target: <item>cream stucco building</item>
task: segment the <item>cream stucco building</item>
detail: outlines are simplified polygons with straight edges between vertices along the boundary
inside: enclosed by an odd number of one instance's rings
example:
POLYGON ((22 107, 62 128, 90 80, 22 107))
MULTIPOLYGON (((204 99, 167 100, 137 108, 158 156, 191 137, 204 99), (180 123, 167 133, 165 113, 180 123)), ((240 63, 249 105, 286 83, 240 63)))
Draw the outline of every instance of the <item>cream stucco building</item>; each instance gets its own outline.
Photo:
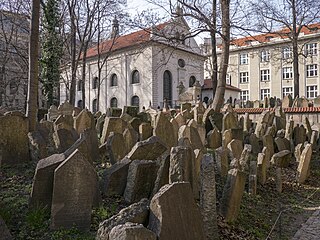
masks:
MULTIPOLYGON (((107 40, 100 45, 101 54, 100 60, 106 59, 101 72, 101 82, 98 78, 98 51, 97 46, 88 50, 87 55, 85 91, 86 91, 85 106, 90 110, 94 112, 98 110, 105 112, 108 107, 122 107, 128 105, 134 105, 139 106, 140 110, 144 107, 152 106, 153 108, 162 107, 165 99, 172 108, 177 104, 179 92, 178 86, 182 84, 187 88, 198 81, 203 85, 204 63, 204 58, 195 40, 190 35, 188 25, 182 17, 176 17, 165 23, 145 30, 138 31, 111 39, 107 40), (98 85, 100 81, 101 92, 99 104, 99 109, 97 109, 98 85)), ((66 101, 68 93, 63 80, 60 86, 60 102, 66 101)), ((77 106, 82 104, 82 91, 80 81, 77 82, 76 102, 77 106)), ((81 67, 79 65, 78 78, 81 78, 80 71, 81 67)), ((117 25, 115 24, 114 29, 117 33, 117 25)), ((69 72, 64 72, 66 78, 69 72)))
MULTIPOLYGON (((245 101, 248 100, 259 100, 265 97, 271 97, 275 96, 281 99, 284 95, 293 94, 294 89, 293 78, 292 49, 291 44, 288 38, 278 33, 269 33, 237 39, 233 40, 230 49, 229 63, 227 81, 234 86, 241 89, 240 98, 245 101)), ((318 69, 319 62, 320 24, 312 24, 307 27, 303 27, 299 37, 299 71, 300 75, 299 96, 304 96, 310 99, 314 98, 319 94, 320 84, 318 69)), ((210 72, 210 58, 205 64, 205 76, 209 76, 210 72)), ((218 52, 222 50, 218 49, 218 52)))

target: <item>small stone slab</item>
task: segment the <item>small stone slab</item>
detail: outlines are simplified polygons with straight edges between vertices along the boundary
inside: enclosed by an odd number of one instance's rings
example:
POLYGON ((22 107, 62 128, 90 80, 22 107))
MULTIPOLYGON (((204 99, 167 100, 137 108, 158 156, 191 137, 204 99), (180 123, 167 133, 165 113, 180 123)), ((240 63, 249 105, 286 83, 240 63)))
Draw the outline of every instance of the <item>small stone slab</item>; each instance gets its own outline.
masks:
POLYGON ((128 172, 127 181, 126 187, 124 193, 124 197, 125 201, 130 203, 139 201, 143 198, 149 198, 152 193, 154 186, 155 181, 157 177, 158 166, 155 161, 139 160, 135 160, 130 164, 128 172))
POLYGON ((114 227, 121 224, 125 224, 126 222, 130 222, 144 224, 147 220, 149 213, 149 203, 148 199, 143 199, 137 203, 135 203, 123 209, 117 214, 106 220, 105 220, 99 224, 99 228, 97 232, 96 239, 99 240, 108 240, 109 238, 109 234, 113 227, 114 227))
POLYGON ((277 153, 276 153, 272 156, 271 163, 280 168, 284 168, 288 167, 291 161, 291 152, 288 150, 284 150, 277 153))
POLYGON ((125 141, 123 135, 119 133, 111 132, 108 138, 107 137, 106 146, 107 152, 109 155, 109 157, 111 164, 114 164, 124 158, 124 157, 127 153, 127 151, 125 141))
POLYGON ((106 117, 104 122, 103 129, 100 141, 101 141, 101 144, 105 143, 111 132, 119 133, 122 134, 128 124, 122 119, 118 117, 106 117))
POLYGON ((156 159, 164 153, 167 149, 166 145, 159 138, 155 136, 153 136, 148 139, 143 141, 137 142, 130 152, 128 153, 127 157, 131 159, 132 160, 154 160, 156 159))
POLYGON ((178 239, 191 240, 204 240, 205 236, 201 214, 195 202, 191 188, 190 183, 174 183, 163 186, 152 199, 150 205, 150 212, 148 229, 156 233, 158 240, 174 240, 178 239))
POLYGON ((127 222, 129 223, 121 224, 111 229, 109 236, 109 239, 116 240, 155 240, 157 239, 156 234, 146 228, 141 224, 133 223, 127 222))
POLYGON ((311 159, 312 153, 312 145, 307 143, 304 149, 301 154, 299 163, 297 171, 297 181, 300 183, 304 183, 308 176, 309 167, 311 159))

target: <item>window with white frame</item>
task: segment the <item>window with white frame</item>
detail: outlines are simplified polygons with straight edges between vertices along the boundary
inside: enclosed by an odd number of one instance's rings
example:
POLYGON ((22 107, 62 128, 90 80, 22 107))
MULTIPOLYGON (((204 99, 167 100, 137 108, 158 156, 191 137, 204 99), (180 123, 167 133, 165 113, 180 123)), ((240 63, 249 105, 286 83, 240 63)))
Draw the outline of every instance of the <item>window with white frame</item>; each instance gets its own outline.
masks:
POLYGON ((248 64, 248 54, 247 53, 244 53, 240 54, 239 58, 240 56, 240 65, 243 65, 248 64))
POLYGON ((226 76, 226 83, 227 85, 231 85, 231 76, 232 75, 228 74, 226 76))
POLYGON ((318 75, 317 70, 317 64, 310 64, 312 65, 308 65, 306 66, 307 70, 307 77, 314 77, 318 75))
POLYGON ((270 54, 269 50, 263 50, 263 52, 262 50, 260 54, 261 60, 261 62, 269 62, 270 60, 270 54))
POLYGON ((270 70, 268 69, 264 69, 260 71, 260 80, 263 81, 270 81, 270 70))
POLYGON ((292 67, 285 67, 282 69, 283 75, 283 79, 292 79, 293 75, 293 71, 292 67))
POLYGON ((240 92, 240 99, 245 102, 249 100, 249 90, 244 90, 240 92))
POLYGON ((285 47, 282 49, 282 53, 283 59, 288 59, 292 57, 292 48, 290 47, 285 47))
POLYGON ((317 93, 317 85, 312 85, 314 86, 307 86, 307 98, 316 98, 318 94, 317 93))
POLYGON ((317 55, 317 43, 309 43, 305 45, 305 54, 308 55, 317 55))
POLYGON ((292 97, 293 91, 293 87, 285 87, 281 90, 284 90, 282 91, 283 93, 283 97, 288 96, 286 95, 291 95, 292 97))
POLYGON ((261 97, 262 101, 265 97, 269 98, 270 96, 270 89, 261 89, 261 97))
POLYGON ((240 83, 248 83, 249 81, 249 73, 247 72, 240 72, 240 83))

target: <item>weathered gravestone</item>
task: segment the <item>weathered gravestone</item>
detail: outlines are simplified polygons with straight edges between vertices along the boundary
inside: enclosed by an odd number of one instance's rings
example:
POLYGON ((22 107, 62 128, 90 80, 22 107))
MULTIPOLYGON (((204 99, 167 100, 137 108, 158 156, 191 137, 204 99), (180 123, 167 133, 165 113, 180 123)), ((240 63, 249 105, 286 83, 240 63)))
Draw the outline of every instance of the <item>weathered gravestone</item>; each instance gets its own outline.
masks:
POLYGON ((272 156, 271 163, 278 167, 279 168, 284 168, 288 167, 291 161, 291 152, 288 150, 284 150, 277 153, 276 153, 272 156))
POLYGON ((158 240, 175 240, 179 239, 188 240, 204 240, 205 236, 201 214, 194 200, 191 188, 189 183, 174 183, 163 186, 159 191, 152 199, 150 205, 150 212, 148 229, 156 233, 158 240))
POLYGON ((234 114, 232 112, 228 112, 223 116, 222 125, 222 131, 224 131, 230 129, 236 129, 240 128, 238 126, 238 121, 234 114))
POLYGON ((30 157, 29 153, 28 140, 28 134, 29 128, 28 119, 20 114, 15 112, 7 112, 5 115, 0 117, 0 152, 2 156, 2 159, 0 163, 0 167, 3 164, 14 164, 29 161, 30 157))
POLYGON ((153 128, 152 128, 150 123, 142 123, 139 127, 139 131, 140 141, 143 141, 147 139, 152 136, 153 132, 153 128))
POLYGON ((107 137, 106 146, 107 152, 109 155, 109 157, 111 164, 114 164, 124 158, 124 157, 127 153, 127 151, 125 141, 123 135, 119 133, 111 132, 108 138, 107 137))
POLYGON ((89 129, 94 129, 95 127, 95 122, 94 117, 91 112, 87 109, 84 109, 75 117, 74 122, 74 127, 78 134, 82 133, 84 130, 89 129))
POLYGON ((256 195, 257 187, 257 161, 250 161, 249 174, 249 194, 256 195))
POLYGON ((151 231, 146 228, 141 224, 127 222, 127 223, 115 226, 110 232, 109 237, 110 240, 156 240, 157 238, 155 233, 151 231))
POLYGON ((292 106, 293 102, 293 100, 291 95, 287 95, 283 97, 282 102, 282 108, 288 108, 292 106))
POLYGON ((139 138, 139 134, 135 130, 131 128, 127 128, 123 133, 123 135, 125 143, 125 149, 127 150, 126 154, 131 150, 134 145, 138 142, 139 138))
POLYGON ((62 163, 55 169, 51 211, 51 229, 67 228, 71 228, 75 226, 80 230, 87 231, 90 229, 92 207, 94 203, 95 198, 97 198, 98 188, 98 177, 96 172, 92 165, 88 162, 80 152, 76 150, 62 163))
POLYGON ((201 163, 201 182, 200 187, 201 185, 200 196, 200 203, 201 211, 203 219, 205 231, 207 239, 219 239, 217 222, 216 201, 216 190, 215 185, 216 187, 214 168, 214 163, 212 155, 207 154, 203 156, 201 163))
POLYGON ((137 106, 124 106, 123 111, 123 113, 125 113, 133 117, 136 117, 137 116, 139 111, 139 107, 137 106))
POLYGON ((109 234, 112 229, 116 226, 121 224, 125 224, 127 222, 137 223, 144 224, 147 220, 149 212, 149 203, 148 199, 143 199, 139 202, 133 204, 123 209, 117 214, 99 224, 99 228, 97 232, 96 239, 99 240, 109 240, 109 234))
POLYGON ((155 181, 157 177, 158 166, 155 161, 141 160, 132 161, 129 167, 126 187, 124 193, 124 197, 125 201, 130 203, 139 201, 143 198, 149 198, 152 193, 154 186, 155 181))
POLYGON ((224 147, 220 147, 215 150, 215 159, 217 166, 217 172, 222 176, 226 176, 228 173, 229 165, 228 154, 227 149, 222 148, 224 147))
POLYGON ((214 126, 213 130, 209 131, 207 135, 207 139, 208 147, 209 148, 215 149, 221 147, 222 145, 222 136, 218 129, 215 127, 214 126))
POLYGON ((160 137, 152 136, 146 140, 138 142, 135 145, 132 149, 128 154, 127 156, 132 160, 154 160, 156 159, 167 150, 167 148, 164 144, 159 138, 160 137))
POLYGON ((267 178, 267 173, 268 165, 266 157, 267 156, 263 153, 258 153, 257 164, 257 178, 258 182, 262 184, 263 186, 266 182, 267 178))
POLYGON ((58 110, 61 116, 62 115, 69 115, 71 116, 73 112, 74 108, 69 102, 65 101, 65 102, 59 105, 58 110))
POLYGON ((294 144, 295 146, 300 143, 304 143, 306 140, 306 130, 304 126, 302 125, 296 125, 298 126, 294 127, 293 132, 293 136, 294 144))
POLYGON ((175 136, 173 127, 171 123, 168 119, 167 116, 164 115, 164 113, 160 112, 157 117, 155 123, 155 127, 153 131, 153 135, 159 137, 165 145, 169 148, 170 148, 176 145, 177 143, 177 136, 175 136))
POLYGON ((178 139, 183 138, 185 137, 189 139, 192 147, 194 149, 202 149, 203 147, 201 139, 199 134, 196 128, 185 125, 179 128, 178 137, 178 139))
POLYGON ((110 133, 113 132, 122 134, 125 129, 127 128, 127 124, 123 119, 116 117, 106 117, 104 123, 101 139, 100 140, 102 144, 106 142, 107 138, 108 138, 110 133))
POLYGON ((228 143, 227 147, 229 150, 229 155, 230 153, 232 160, 233 158, 240 159, 241 154, 243 150, 243 143, 242 141, 237 139, 232 139, 230 143, 228 143))
POLYGON ((234 169, 229 170, 227 179, 226 183, 224 187, 223 193, 221 201, 222 205, 221 206, 221 213, 227 222, 231 222, 235 220, 236 220, 237 217, 240 209, 240 206, 245 187, 246 178, 246 174, 243 172, 239 170, 234 168, 234 169))
POLYGON ((116 163, 109 168, 108 168, 104 171, 102 183, 102 193, 109 196, 112 195, 119 195, 119 196, 123 195, 127 183, 127 179, 129 167, 131 160, 127 158, 125 158, 120 161, 116 163))
POLYGON ((320 107, 320 96, 318 96, 314 99, 313 103, 314 101, 314 107, 320 107))
POLYGON ((307 143, 304 149, 301 154, 299 164, 297 171, 297 181, 300 183, 304 183, 308 176, 309 167, 312 154, 312 145, 307 143))
POLYGON ((46 206, 51 208, 54 177, 54 172, 57 167, 66 159, 65 155, 63 154, 54 154, 44 159, 40 160, 37 164, 34 176, 31 193, 29 204, 29 207, 33 208, 37 208, 41 206, 44 207, 46 206))

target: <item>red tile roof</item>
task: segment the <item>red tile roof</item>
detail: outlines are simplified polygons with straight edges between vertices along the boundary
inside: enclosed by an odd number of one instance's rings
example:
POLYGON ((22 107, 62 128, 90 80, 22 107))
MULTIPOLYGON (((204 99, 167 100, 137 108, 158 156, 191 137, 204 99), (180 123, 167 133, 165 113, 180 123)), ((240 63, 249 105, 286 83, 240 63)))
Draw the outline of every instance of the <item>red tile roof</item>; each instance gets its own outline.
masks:
MULTIPOLYGON (((100 44, 100 54, 103 53, 119 50, 127 47, 142 44, 147 42, 150 41, 151 29, 149 28, 150 29, 145 29, 134 32, 126 35, 120 36, 118 38, 114 39, 110 39, 105 41, 100 44)), ((94 46, 87 51, 87 57, 92 57, 98 55, 98 46, 94 46)), ((167 21, 166 23, 160 24, 155 27, 158 30, 162 30, 168 23, 167 21)))
MULTIPOLYGON (((270 42, 272 38, 280 38, 284 39, 288 38, 288 33, 290 32, 288 28, 285 28, 273 33, 269 33, 246 37, 232 40, 231 44, 238 46, 248 46, 250 45, 250 41, 256 41, 260 43, 265 43, 270 42)), ((302 27, 301 32, 305 34, 306 35, 318 32, 320 32, 320 23, 316 23, 308 25, 308 27, 304 26, 302 27)))
MULTIPOLYGON (((202 88, 204 90, 212 89, 212 83, 211 79, 205 79, 202 88)), ((232 91, 241 92, 241 89, 238 88, 234 86, 230 85, 226 85, 226 89, 232 91)))
MULTIPOLYGON (((295 107, 293 108, 283 108, 282 110, 286 113, 319 113, 320 111, 320 107, 295 107)), ((259 114, 266 110, 274 111, 274 108, 238 108, 233 110, 240 114, 244 113, 259 114)))

